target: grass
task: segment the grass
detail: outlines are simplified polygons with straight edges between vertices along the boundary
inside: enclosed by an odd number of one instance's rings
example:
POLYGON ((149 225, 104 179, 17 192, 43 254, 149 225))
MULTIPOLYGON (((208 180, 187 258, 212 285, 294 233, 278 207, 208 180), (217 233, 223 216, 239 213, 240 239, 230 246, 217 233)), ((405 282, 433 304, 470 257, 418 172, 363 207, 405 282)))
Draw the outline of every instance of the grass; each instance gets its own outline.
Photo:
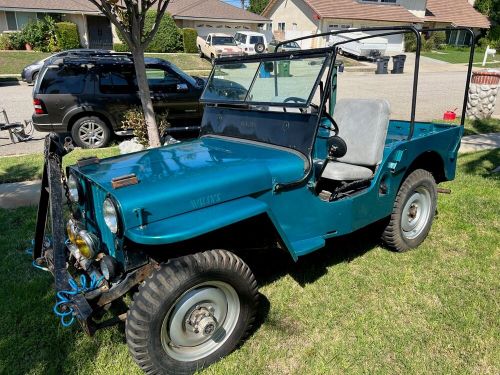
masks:
MULTIPOLYGON (((362 373, 447 374, 498 374, 500 370, 500 323, 498 318, 500 295, 499 263, 500 257, 500 176, 491 174, 491 170, 500 164, 499 150, 459 156, 457 180, 443 184, 452 194, 439 196, 439 213, 428 239, 416 250, 400 254, 387 251, 378 245, 375 229, 362 230, 350 236, 329 242, 327 248, 303 258, 295 264, 279 252, 256 253, 245 258, 257 275, 263 296, 260 326, 239 349, 201 374, 358 374, 362 373)), ((129 357, 122 329, 118 327, 100 331, 92 338, 86 337, 76 326, 67 330, 60 326, 51 309, 54 302, 53 279, 49 274, 33 269, 24 250, 33 236, 36 208, 0 211, 0 285, 0 373, 5 374, 142 374, 129 357)))
MULTIPOLYGON (((42 153, 36 153, 34 154, 15 156, 5 156, 0 158, 0 183, 7 183, 41 179, 44 159, 42 153)), ((96 156, 103 158, 113 156, 119 154, 118 147, 111 147, 107 148, 92 150, 77 149, 70 153, 67 157, 63 158, 63 166, 75 164, 77 160, 83 157, 96 156)))
MULTIPOLYGON (((24 67, 34 62, 42 59, 50 55, 50 53, 27 51, 0 51, 0 74, 20 74, 24 67)), ((145 57, 158 57, 170 61, 182 69, 187 71, 194 70, 211 70, 211 65, 209 61, 205 59, 201 59, 197 54, 171 53, 158 53, 153 54, 148 53, 145 57)))
MULTIPOLYGON (((464 135, 474 135, 486 133, 493 133, 500 132, 500 119, 494 118, 489 119, 475 120, 470 119, 466 119, 464 126, 464 135)), ((455 119, 457 120, 451 121, 446 121, 439 119, 432 121, 435 123, 443 123, 460 125, 460 118, 455 119)))
MULTIPOLYGON (((468 49, 458 49, 449 47, 445 49, 437 51, 425 51, 420 54, 424 56, 454 64, 467 64, 469 60, 470 52, 468 49)), ((474 58, 473 62, 475 66, 480 65, 481 67, 484 56, 484 51, 476 51, 474 54, 474 58)), ((500 61, 494 60, 490 57, 488 57, 487 63, 486 67, 500 67, 500 61)))

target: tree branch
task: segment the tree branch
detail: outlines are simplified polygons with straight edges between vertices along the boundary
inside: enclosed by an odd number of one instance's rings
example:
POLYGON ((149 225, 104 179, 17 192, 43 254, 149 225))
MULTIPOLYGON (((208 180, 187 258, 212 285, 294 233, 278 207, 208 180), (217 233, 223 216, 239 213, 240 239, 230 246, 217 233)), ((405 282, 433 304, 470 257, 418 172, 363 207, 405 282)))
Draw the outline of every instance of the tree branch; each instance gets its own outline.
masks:
POLYGON ((159 0, 158 3, 157 12, 154 25, 150 32, 147 34, 145 34, 144 42, 143 40, 142 45, 143 46, 145 50, 149 44, 150 44, 156 33, 160 25, 160 22, 163 17, 165 13, 170 0, 159 0))

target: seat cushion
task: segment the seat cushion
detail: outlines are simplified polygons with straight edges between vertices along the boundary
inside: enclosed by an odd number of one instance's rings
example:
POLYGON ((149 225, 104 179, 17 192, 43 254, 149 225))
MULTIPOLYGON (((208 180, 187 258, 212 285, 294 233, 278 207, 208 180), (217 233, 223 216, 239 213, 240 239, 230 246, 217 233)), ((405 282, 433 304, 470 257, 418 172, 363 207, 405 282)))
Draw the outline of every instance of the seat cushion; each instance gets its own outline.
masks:
POLYGON ((373 177, 373 172, 368 168, 361 166, 355 165, 334 161, 329 161, 325 168, 321 177, 337 181, 351 181, 358 180, 369 179, 373 177))

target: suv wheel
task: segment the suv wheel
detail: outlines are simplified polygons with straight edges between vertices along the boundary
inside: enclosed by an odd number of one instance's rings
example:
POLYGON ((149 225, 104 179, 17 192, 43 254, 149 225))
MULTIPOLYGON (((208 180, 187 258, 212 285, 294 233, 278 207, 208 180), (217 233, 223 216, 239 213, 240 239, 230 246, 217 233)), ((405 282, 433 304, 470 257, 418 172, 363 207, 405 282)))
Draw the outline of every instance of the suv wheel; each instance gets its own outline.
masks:
POLYGON ((145 372, 153 374, 191 374, 215 362, 231 352, 248 333, 255 319, 258 296, 256 280, 248 267, 238 256, 224 250, 212 250, 174 259, 163 265, 149 277, 136 294, 127 316, 126 325, 126 336, 130 352, 136 362, 145 372))
POLYGON ((426 238, 430 230, 435 214, 437 203, 437 190, 435 181, 431 173, 422 169, 417 169, 406 178, 398 191, 389 223, 385 229, 382 238, 387 245, 392 249, 401 252, 418 247, 426 238))
POLYGON ((107 145, 111 137, 111 133, 109 127, 100 118, 93 116, 86 117, 82 117, 76 121, 71 130, 72 137, 77 146, 84 148, 99 148, 107 145))
POLYGON ((265 45, 262 43, 257 43, 256 45, 255 43, 254 49, 258 54, 263 53, 265 50, 265 45))

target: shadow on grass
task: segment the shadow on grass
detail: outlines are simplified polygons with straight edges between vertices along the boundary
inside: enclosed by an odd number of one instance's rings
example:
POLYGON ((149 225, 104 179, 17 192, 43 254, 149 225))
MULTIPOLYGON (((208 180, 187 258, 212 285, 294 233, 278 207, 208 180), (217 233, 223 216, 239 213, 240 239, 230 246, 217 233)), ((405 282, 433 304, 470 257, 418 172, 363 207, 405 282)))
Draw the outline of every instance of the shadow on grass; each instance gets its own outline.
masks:
POLYGON ((467 174, 478 175, 485 178, 492 179, 500 179, 500 173, 491 173, 494 169, 500 166, 500 149, 494 149, 483 153, 479 156, 473 155, 464 155, 465 160, 463 161, 461 169, 467 174))
POLYGON ((17 164, 14 164, 5 168, 3 171, 0 171, 0 183, 10 183, 14 182, 27 181, 41 178, 40 168, 36 165, 32 165, 25 163, 21 163, 17 164))
POLYGON ((500 132, 500 120, 496 119, 485 119, 481 120, 468 120, 468 127, 464 129, 464 136, 470 135, 474 135, 486 133, 491 133, 500 132))

